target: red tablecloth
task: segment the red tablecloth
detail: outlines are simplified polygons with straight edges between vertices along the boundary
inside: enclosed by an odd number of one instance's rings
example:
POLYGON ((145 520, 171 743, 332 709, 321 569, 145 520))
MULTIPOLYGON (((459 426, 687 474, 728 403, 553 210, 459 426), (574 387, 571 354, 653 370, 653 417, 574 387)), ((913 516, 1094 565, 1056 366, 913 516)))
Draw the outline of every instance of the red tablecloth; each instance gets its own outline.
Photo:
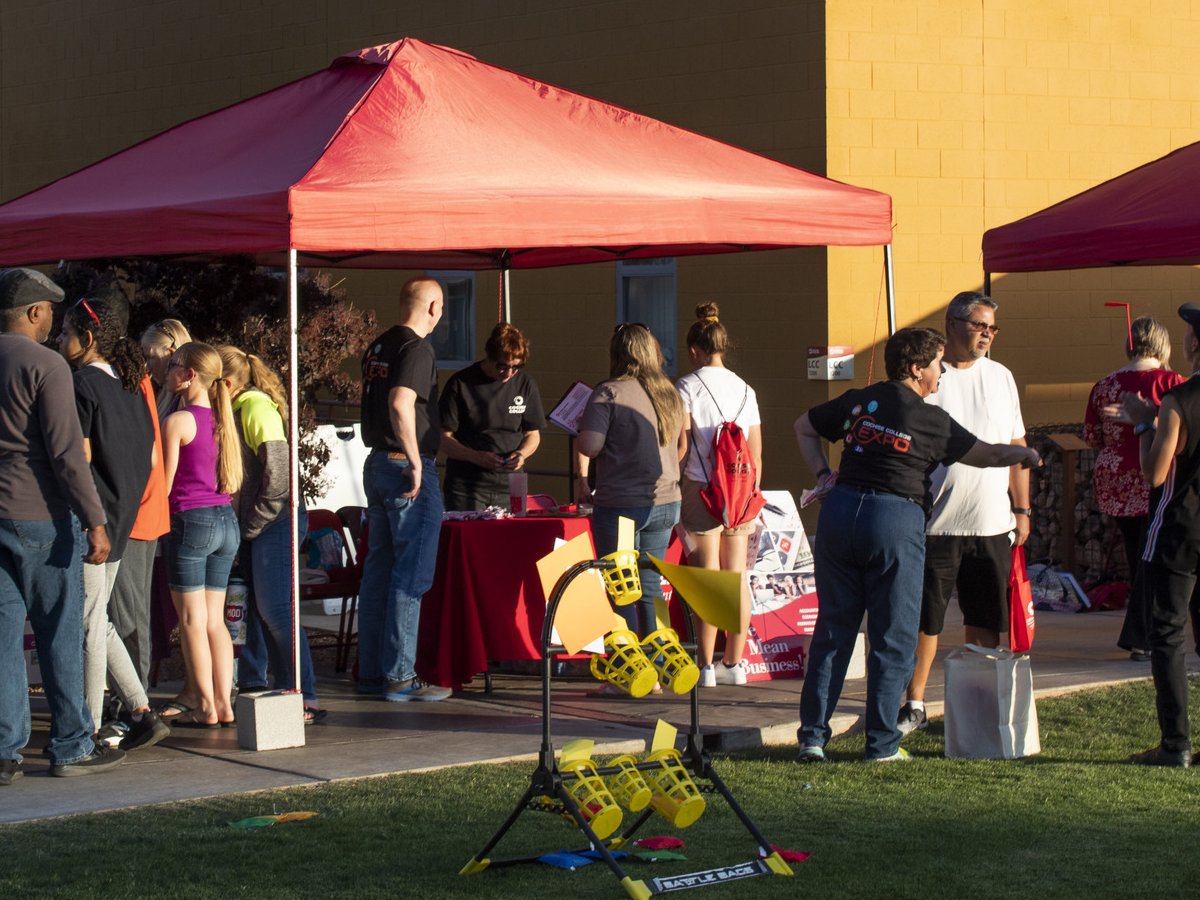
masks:
POLYGON ((442 523, 434 585, 423 598, 416 667, 419 676, 430 683, 456 688, 487 670, 488 660, 523 660, 540 658, 540 642, 546 602, 535 563, 554 549, 555 539, 591 533, 590 518, 527 517, 495 520, 450 521, 442 523))
MULTIPOLYGON (((591 518, 528 517, 507 519, 452 521, 442 523, 434 585, 422 600, 416 669, 421 678, 432 684, 457 688, 488 669, 488 661, 539 660, 546 602, 535 563, 554 549, 554 541, 591 533, 591 518)), ((679 541, 673 536, 666 554, 667 562, 678 563, 683 553, 679 541)), ((683 620, 678 605, 671 603, 672 625, 683 634, 683 620)), ((663 594, 672 601, 666 585, 663 594)))

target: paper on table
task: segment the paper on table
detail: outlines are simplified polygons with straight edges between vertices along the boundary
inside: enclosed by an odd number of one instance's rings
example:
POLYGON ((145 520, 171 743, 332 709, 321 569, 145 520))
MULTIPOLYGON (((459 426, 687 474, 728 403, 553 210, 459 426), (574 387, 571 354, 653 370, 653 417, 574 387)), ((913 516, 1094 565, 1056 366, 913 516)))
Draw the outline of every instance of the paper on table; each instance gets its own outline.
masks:
MULTIPOLYGON (((555 621, 556 638, 568 654, 575 654, 611 630, 612 612, 599 572, 585 572, 572 581, 560 601, 555 621)), ((580 534, 556 548, 538 562, 537 566, 545 597, 548 602, 560 577, 574 564, 595 558, 589 534, 580 534)), ((602 646, 595 652, 602 652, 602 646)))
POLYGON ((675 741, 677 736, 677 729, 665 721, 660 719, 657 724, 651 748, 651 755, 665 749, 674 748, 675 741))
POLYGON ((743 573, 710 570, 687 566, 673 565, 651 556, 649 558, 672 585, 676 594, 683 598, 701 619, 723 631, 737 632, 740 628, 741 593, 743 582, 743 573))

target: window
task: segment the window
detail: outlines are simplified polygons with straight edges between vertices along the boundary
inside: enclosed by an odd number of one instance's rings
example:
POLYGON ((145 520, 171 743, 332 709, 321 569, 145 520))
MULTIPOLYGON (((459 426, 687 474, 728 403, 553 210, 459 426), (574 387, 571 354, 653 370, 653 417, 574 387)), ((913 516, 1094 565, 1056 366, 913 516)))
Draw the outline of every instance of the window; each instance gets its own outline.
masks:
POLYGON ((475 316, 474 301, 475 273, 468 271, 429 271, 426 276, 437 281, 443 290, 443 312, 440 320, 428 339, 433 346, 439 368, 461 368, 473 363, 475 352, 475 316))
POLYGON ((677 317, 676 290, 676 258, 650 258, 617 262, 617 324, 624 322, 640 322, 647 325, 662 347, 665 373, 674 376, 677 372, 677 317))

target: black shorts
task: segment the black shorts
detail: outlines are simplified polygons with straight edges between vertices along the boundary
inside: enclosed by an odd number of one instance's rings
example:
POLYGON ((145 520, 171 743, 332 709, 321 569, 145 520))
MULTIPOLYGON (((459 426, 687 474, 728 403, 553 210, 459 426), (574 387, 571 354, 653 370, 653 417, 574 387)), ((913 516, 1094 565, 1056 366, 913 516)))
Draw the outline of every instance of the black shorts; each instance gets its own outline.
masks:
POLYGON ((1009 629, 1008 584, 1012 561, 1012 546, 1008 533, 990 536, 927 535, 920 627, 921 633, 937 636, 943 630, 945 615, 953 588, 957 586, 964 625, 1004 633, 1009 629))

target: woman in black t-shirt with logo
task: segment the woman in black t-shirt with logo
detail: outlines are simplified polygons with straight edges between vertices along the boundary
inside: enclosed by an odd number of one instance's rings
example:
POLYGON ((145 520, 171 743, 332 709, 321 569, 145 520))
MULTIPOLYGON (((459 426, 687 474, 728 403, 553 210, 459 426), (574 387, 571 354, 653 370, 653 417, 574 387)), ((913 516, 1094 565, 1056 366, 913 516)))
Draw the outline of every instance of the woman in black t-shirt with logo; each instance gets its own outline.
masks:
POLYGON ((818 477, 817 496, 823 499, 814 550, 819 608, 801 697, 800 762, 825 761, 824 747, 831 734, 828 722, 835 708, 864 613, 869 643, 865 757, 870 760, 905 760, 909 755, 900 748, 895 713, 914 667, 924 563, 924 523, 931 506, 930 475, 938 465, 959 462, 978 467, 1040 466, 1038 452, 1022 446, 990 444, 978 440, 942 410, 923 401, 938 389, 945 338, 928 328, 905 328, 891 337, 884 350, 888 381, 850 391, 805 413, 796 422, 797 441, 807 464, 818 477), (835 476, 828 464, 822 439, 842 443, 841 470, 835 476))

